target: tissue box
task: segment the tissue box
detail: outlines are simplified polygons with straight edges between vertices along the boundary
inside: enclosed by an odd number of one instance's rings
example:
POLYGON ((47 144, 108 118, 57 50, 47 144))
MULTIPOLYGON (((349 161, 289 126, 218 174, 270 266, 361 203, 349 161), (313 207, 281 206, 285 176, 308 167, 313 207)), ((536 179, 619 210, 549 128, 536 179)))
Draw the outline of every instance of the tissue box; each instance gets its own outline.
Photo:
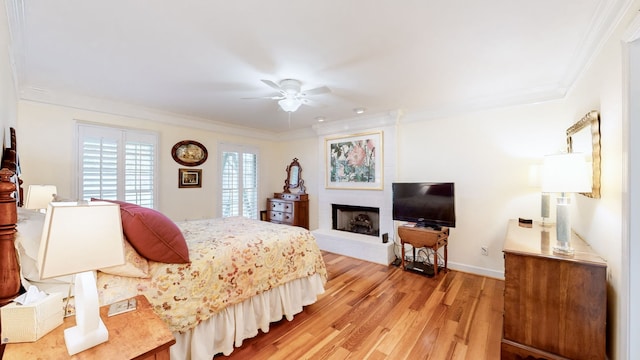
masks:
POLYGON ((1 334, 1 343, 34 342, 63 323, 64 310, 63 307, 63 297, 61 293, 51 293, 47 297, 26 305, 21 305, 15 302, 6 305, 0 308, 1 334))

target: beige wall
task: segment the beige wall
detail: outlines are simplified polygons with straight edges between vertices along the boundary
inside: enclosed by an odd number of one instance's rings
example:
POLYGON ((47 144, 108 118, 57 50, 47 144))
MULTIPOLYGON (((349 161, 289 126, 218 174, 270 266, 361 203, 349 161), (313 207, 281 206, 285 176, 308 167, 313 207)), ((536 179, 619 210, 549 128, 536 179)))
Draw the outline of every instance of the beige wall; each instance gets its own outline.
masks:
MULTIPOLYGON (((268 174, 273 171, 274 163, 279 167, 286 167, 285 162, 279 158, 278 152, 271 141, 258 140, 248 137, 226 135, 213 131, 181 126, 181 118, 175 118, 174 125, 159 122, 27 101, 19 101, 19 110, 18 132, 23 144, 20 148, 24 185, 35 184, 54 184, 58 186, 59 195, 65 198, 76 199, 73 189, 74 177, 74 141, 76 121, 83 121, 156 131, 159 135, 159 169, 160 173, 158 209, 174 220, 207 218, 219 216, 218 171, 218 159, 217 150, 219 142, 234 143, 258 147, 261 159, 260 174, 268 174), (186 139, 200 142, 208 149, 209 157, 203 165, 196 167, 203 170, 202 188, 179 189, 177 184, 179 164, 172 159, 170 151, 175 143, 186 139)), ((279 183, 272 183, 271 176, 262 176, 260 184, 259 199, 265 199, 267 194, 280 187, 279 183)))
POLYGON ((283 191, 284 183, 286 176, 286 168, 294 158, 298 158, 302 169, 301 175, 309 197, 310 206, 309 213, 309 228, 313 230, 318 228, 318 186, 325 186, 320 175, 324 160, 319 158, 317 142, 319 140, 315 137, 299 139, 288 141, 276 141, 273 146, 277 151, 276 161, 267 165, 271 176, 270 183, 275 185, 270 193, 267 188, 267 195, 272 196, 271 192, 279 192, 283 191))

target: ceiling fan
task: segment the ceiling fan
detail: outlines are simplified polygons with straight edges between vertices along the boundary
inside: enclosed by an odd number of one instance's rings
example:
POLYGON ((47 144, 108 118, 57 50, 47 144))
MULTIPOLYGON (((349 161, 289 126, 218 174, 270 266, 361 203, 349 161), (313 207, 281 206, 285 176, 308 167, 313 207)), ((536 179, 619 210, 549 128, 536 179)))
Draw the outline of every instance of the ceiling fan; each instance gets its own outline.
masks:
POLYGON ((260 97, 259 98, 265 99, 278 100, 279 105, 282 110, 289 113, 297 111, 302 104, 308 105, 312 105, 313 101, 307 97, 331 92, 329 88, 325 86, 304 90, 301 89, 302 84, 299 80, 293 79, 284 79, 277 83, 270 80, 264 80, 263 78, 262 82, 279 92, 279 95, 260 97))

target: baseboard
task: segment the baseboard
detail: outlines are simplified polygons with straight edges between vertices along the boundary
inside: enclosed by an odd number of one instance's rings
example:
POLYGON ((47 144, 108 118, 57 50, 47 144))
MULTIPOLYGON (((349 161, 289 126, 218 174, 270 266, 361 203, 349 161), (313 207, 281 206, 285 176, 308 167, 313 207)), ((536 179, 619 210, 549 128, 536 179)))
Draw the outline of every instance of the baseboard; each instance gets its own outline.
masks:
POLYGON ((448 268, 453 270, 480 275, 497 279, 504 280, 504 272, 475 266, 448 261, 448 268))

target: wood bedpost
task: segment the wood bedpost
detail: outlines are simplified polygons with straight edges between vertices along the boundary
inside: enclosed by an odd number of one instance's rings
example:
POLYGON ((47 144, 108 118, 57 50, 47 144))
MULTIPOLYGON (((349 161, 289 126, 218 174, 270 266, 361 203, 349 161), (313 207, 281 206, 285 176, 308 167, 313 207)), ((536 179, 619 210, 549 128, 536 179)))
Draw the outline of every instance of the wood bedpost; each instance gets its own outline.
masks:
POLYGON ((20 276, 20 269, 17 252, 14 244, 16 235, 17 213, 16 190, 17 190, 15 173, 9 169, 3 168, 0 172, 0 306, 7 304, 19 295, 21 283, 20 276))

